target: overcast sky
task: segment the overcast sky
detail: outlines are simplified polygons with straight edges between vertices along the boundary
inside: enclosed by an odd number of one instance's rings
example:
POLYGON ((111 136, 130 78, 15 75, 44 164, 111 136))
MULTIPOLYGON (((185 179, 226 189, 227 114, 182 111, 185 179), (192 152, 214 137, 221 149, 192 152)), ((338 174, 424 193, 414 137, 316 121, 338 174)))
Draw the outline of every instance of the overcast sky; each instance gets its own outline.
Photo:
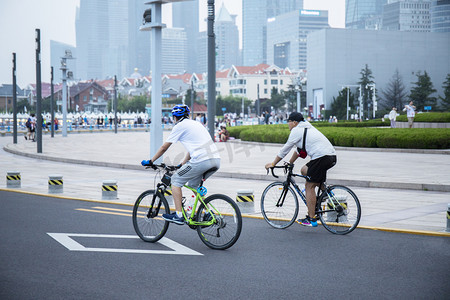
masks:
MULTIPOLYGON (((41 67, 42 81, 50 82, 50 39, 76 46, 75 31, 75 18, 76 8, 79 4, 79 0, 0 0, 0 84, 12 84, 12 53, 16 52, 17 62, 17 83, 22 88, 31 83, 35 83, 36 77, 35 46, 35 29, 39 28, 41 32, 41 67)), ((329 23, 331 27, 345 28, 345 0, 304 0, 304 9, 320 9, 329 11, 329 23)), ((223 2, 230 13, 237 15, 237 22, 241 35, 242 21, 242 0, 215 0, 217 14, 223 2)), ((200 31, 206 31, 207 0, 200 0, 200 31)), ((163 22, 171 27, 171 11, 170 4, 165 4, 163 8, 163 22)), ((55 70, 55 82, 61 82, 61 77, 59 70, 55 70)))

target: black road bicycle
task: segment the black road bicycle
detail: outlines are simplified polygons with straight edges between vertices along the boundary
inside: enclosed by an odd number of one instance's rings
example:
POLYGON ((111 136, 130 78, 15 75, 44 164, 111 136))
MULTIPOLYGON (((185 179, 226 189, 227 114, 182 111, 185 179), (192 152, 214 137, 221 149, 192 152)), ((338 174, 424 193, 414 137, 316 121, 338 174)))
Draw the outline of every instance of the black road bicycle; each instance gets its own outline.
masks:
MULTIPOLYGON (((361 217, 361 207, 358 198, 354 192, 346 186, 338 185, 327 185, 323 182, 317 192, 316 213, 316 217, 320 222, 329 232, 342 235, 347 234, 354 230, 357 226, 361 217)), ((282 229, 286 228, 293 224, 297 218, 299 207, 298 194, 306 206, 306 197, 304 193, 295 182, 294 177, 306 178, 306 176, 293 173, 293 164, 286 163, 282 166, 276 166, 271 169, 272 175, 277 178, 274 172, 275 167, 283 169, 286 175, 286 180, 282 182, 273 182, 266 187, 261 198, 261 211, 264 218, 271 226, 282 229)))

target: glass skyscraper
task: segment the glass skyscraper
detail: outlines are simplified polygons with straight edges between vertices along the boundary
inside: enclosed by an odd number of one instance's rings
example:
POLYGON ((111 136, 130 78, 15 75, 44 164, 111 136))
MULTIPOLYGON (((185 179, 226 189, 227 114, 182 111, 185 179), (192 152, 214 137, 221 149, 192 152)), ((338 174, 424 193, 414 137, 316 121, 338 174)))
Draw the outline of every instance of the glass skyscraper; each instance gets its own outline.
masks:
POLYGON ((233 65, 240 65, 239 56, 239 34, 237 26, 235 20, 235 16, 230 15, 228 11, 223 4, 219 11, 216 17, 215 24, 216 46, 216 69, 229 68, 233 65))
POLYGON ((377 16, 381 16, 383 11, 383 5, 387 3, 387 0, 346 0, 346 28, 359 29, 365 29, 366 25, 366 20, 371 19, 377 16))
POLYGON ((197 45, 199 30, 199 0, 195 0, 191 1, 181 2, 176 2, 172 3, 172 24, 174 28, 184 28, 186 33, 187 39, 187 52, 188 62, 187 71, 191 73, 196 71, 197 63, 197 45))
POLYGON ((243 66, 253 66, 262 63, 266 63, 267 59, 267 51, 266 47, 267 33, 267 20, 281 14, 293 11, 294 10, 303 8, 303 0, 242 0, 242 7, 243 29, 242 37, 243 41, 243 66))
POLYGON ((269 20, 267 27, 267 64, 274 64, 279 67, 284 68, 288 67, 292 70, 307 69, 307 35, 314 31, 329 27, 328 20, 328 11, 312 10, 303 10, 303 9, 280 15, 269 20))
POLYGON ((441 0, 439 1, 432 1, 430 10, 431 16, 431 32, 450 32, 450 0, 441 0))

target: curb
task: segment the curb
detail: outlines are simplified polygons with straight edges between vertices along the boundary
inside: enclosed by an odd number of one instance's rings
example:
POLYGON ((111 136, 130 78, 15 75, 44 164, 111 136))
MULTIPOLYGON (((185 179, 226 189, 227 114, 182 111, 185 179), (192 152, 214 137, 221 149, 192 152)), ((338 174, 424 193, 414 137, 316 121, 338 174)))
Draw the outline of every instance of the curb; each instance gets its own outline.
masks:
MULTIPOLYGON (((387 152, 406 153, 429 154, 437 154, 450 155, 450 149, 417 149, 395 148, 369 148, 355 147, 333 146, 337 150, 350 151, 373 152, 387 152)), ((254 145, 261 145, 259 144, 278 147, 283 144, 273 143, 267 143, 247 141, 243 141, 239 139, 233 139, 226 142, 234 143, 238 143, 254 145)))
MULTIPOLYGON (((355 187, 376 188, 401 189, 446 192, 450 192, 450 185, 427 184, 413 183, 389 182, 373 181, 355 180, 333 179, 328 179, 327 184, 340 184, 355 187)), ((65 163, 69 163, 93 166, 115 168, 131 170, 142 170, 142 167, 137 165, 124 164, 76 159, 52 157, 42 154, 25 153, 9 148, 7 144, 3 149, 3 150, 12 154, 33 158, 65 163)), ((214 173, 216 177, 252 180, 274 181, 273 177, 261 174, 249 174, 229 172, 219 172, 214 173)))
MULTIPOLYGON (((13 189, 8 189, 0 188, 0 191, 18 193, 38 196, 55 198, 69 200, 89 202, 98 203, 118 205, 129 206, 133 206, 134 204, 127 203, 121 202, 116 202, 100 200, 80 198, 71 197, 49 194, 44 194, 13 189)), ((400 229, 394 228, 388 228, 369 226, 359 225, 356 229, 376 230, 381 231, 397 233, 411 234, 420 235, 440 237, 450 237, 450 233, 446 232, 440 232, 421 230, 400 229)), ((243 213, 242 217, 254 219, 264 220, 263 216, 248 214, 243 213)))

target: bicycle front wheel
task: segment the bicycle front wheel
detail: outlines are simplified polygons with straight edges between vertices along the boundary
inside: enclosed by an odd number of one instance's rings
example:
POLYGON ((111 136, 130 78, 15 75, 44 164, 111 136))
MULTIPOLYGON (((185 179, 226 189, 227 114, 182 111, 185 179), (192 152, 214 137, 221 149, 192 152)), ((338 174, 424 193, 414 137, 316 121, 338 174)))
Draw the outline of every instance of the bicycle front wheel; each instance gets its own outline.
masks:
POLYGON ((215 219, 215 222, 211 225, 198 225, 197 228, 198 235, 204 244, 213 249, 225 250, 235 244, 239 237, 242 229, 242 218, 240 210, 236 203, 228 196, 220 194, 216 194, 208 197, 204 200, 206 206, 202 203, 198 209, 196 218, 198 222, 206 222, 215 219))
POLYGON ((139 237, 146 242, 155 242, 161 239, 167 231, 169 224, 162 218, 162 214, 165 213, 170 214, 170 209, 166 199, 155 194, 155 190, 149 190, 142 193, 137 199, 134 206, 132 216, 134 229, 139 237))
POLYGON ((350 233, 352 231, 357 227, 361 217, 361 208, 360 203, 355 193, 350 189, 344 186, 335 185, 327 188, 327 192, 324 192, 320 197, 318 202, 316 211, 323 226, 332 233, 341 235, 350 233))
POLYGON ((290 186, 286 187, 283 182, 274 182, 267 186, 262 195, 261 200, 261 211, 264 218, 271 226, 280 229, 286 228, 293 224, 297 217, 299 208, 298 198, 293 190, 290 186))

